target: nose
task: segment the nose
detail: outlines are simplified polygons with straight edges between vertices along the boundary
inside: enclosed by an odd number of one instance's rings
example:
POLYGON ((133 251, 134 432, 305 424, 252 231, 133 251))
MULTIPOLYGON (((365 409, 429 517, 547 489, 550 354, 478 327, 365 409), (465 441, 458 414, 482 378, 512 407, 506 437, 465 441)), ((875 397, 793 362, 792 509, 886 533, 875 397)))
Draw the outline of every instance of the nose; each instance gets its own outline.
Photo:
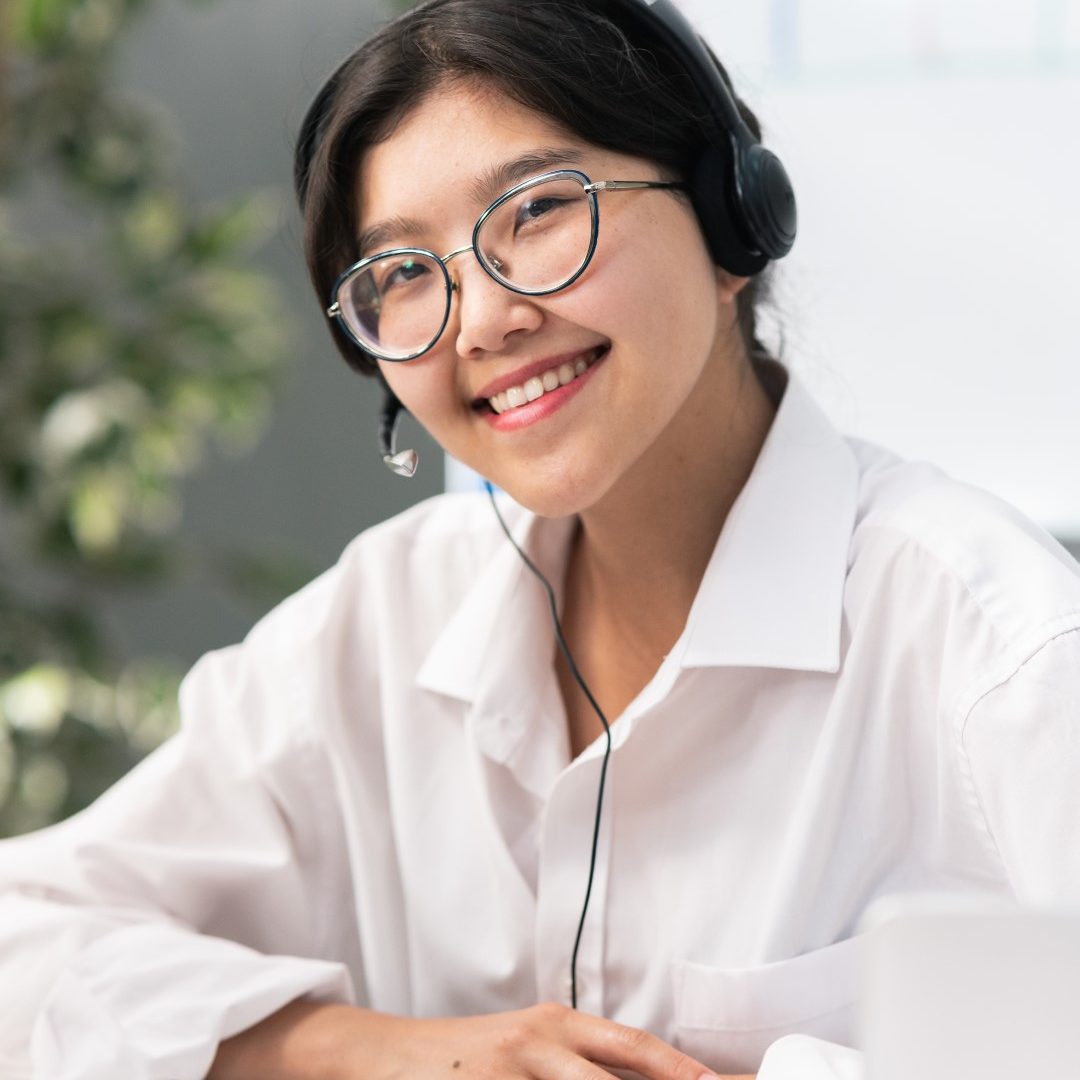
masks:
POLYGON ((457 301, 447 330, 455 335, 455 349, 462 358, 474 358, 480 354, 503 351, 512 337, 529 333, 539 328, 543 321, 543 313, 535 298, 514 292, 494 280, 474 257, 460 260, 450 272, 457 301))

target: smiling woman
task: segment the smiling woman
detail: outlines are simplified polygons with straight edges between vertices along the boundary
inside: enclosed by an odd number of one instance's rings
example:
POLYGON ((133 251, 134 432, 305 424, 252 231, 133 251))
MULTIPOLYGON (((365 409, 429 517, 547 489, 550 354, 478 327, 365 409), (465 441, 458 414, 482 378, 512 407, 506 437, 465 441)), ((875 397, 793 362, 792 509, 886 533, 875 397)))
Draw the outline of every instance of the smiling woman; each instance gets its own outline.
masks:
POLYGON ((366 327, 356 316, 357 302, 346 302, 342 317, 355 340, 380 360, 380 374, 395 394, 446 450, 543 515, 560 518, 596 504, 618 483, 633 484, 632 467, 665 474, 693 445, 711 456, 733 433, 712 419, 742 392, 760 398, 755 413, 761 439, 768 409, 763 392, 751 376, 737 322, 736 296, 744 282, 714 267, 690 202, 651 160, 597 148, 483 83, 455 81, 428 93, 397 125, 391 135, 370 147, 358 162, 357 222, 405 220, 420 228, 386 237, 392 248, 411 254, 370 257, 351 267, 337 284, 338 297, 375 264, 366 327), (507 162, 536 161, 540 148, 565 145, 581 169, 558 168, 514 186, 486 207, 470 196, 479 175, 510 171, 507 162), (451 251, 440 282, 423 248, 451 251), (543 379, 564 366, 576 377, 544 394, 543 379), (631 191, 596 187, 594 176, 602 183, 636 183, 631 191), (441 163, 436 180, 421 164, 430 156, 441 163), (411 267, 407 292, 398 260, 411 267), (398 269, 382 276, 384 263, 398 269))
POLYGON ((581 1078, 854 1077, 859 918, 875 898, 917 889, 978 890, 1042 901, 1080 900, 1080 863, 1068 827, 1079 818, 1080 574, 1060 547, 991 496, 835 431, 794 375, 766 354, 754 330, 763 274, 795 241, 791 185, 716 60, 667 0, 430 0, 362 45, 325 84, 302 127, 295 160, 308 263, 330 331, 346 360, 387 395, 382 454, 397 471, 410 471, 391 436, 400 409, 511 497, 442 496, 359 536, 334 568, 257 625, 243 645, 206 656, 184 683, 182 733, 89 811, 59 829, 0 849, 0 957, 36 974, 0 1002, 17 1025, 0 1051, 48 1076, 581 1078))

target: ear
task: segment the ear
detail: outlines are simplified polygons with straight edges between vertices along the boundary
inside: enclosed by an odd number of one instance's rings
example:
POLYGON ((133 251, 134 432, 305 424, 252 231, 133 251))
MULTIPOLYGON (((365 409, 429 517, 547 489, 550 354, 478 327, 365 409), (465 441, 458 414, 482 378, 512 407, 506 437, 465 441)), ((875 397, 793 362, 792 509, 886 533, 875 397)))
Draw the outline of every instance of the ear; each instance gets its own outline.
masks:
POLYGON ((723 303, 733 304, 737 297, 750 281, 750 277, 738 276, 718 266, 715 269, 718 294, 719 300, 723 303))

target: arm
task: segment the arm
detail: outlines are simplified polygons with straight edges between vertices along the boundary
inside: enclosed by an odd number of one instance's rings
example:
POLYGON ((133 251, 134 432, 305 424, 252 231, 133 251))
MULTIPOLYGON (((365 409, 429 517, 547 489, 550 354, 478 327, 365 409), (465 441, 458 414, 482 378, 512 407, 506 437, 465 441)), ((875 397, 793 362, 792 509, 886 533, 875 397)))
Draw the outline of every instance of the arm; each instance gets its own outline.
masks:
POLYGON ((515 1012, 469 1018, 414 1020, 343 1006, 294 1003, 250 1030, 221 1044, 208 1080, 242 1080, 257 1075, 262 1080, 387 1080, 398 1077, 425 1080, 453 1076, 457 1080, 498 1076, 554 1080, 610 1080, 612 1069, 628 1070, 649 1080, 749 1080, 753 1077, 715 1077, 704 1066, 647 1033, 557 1005, 542 1005, 515 1012))
POLYGON ((212 654, 197 665, 181 690, 184 729, 84 813, 41 834, 4 842, 0 851, 0 1062, 28 1070, 32 1051, 38 1075, 86 1078, 129 1076, 184 1078, 205 1076, 218 1043, 302 996, 349 1001, 349 975, 317 933, 325 922, 320 893, 343 888, 324 853, 336 843, 335 821, 328 811, 332 783, 315 747, 292 739, 283 715, 289 708, 256 673, 244 646, 212 654))
POLYGON ((1080 902, 1080 849, 1073 836, 1080 819, 1080 657, 1080 628, 1065 628, 987 687, 963 719, 961 734, 973 805, 989 837, 988 841, 1021 902, 1057 905, 1080 902))

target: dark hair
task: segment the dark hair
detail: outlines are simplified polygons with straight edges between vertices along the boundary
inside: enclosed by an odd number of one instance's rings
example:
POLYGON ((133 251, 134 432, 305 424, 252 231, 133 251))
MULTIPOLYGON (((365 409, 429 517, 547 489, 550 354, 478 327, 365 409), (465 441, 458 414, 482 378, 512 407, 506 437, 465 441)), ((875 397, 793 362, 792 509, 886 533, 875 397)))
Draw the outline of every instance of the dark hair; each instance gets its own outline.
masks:
MULTIPOLYGON (((360 157, 365 149, 389 136, 404 116, 432 91, 449 81, 478 79, 596 146, 650 160, 675 179, 689 178, 705 146, 711 119, 706 105, 681 63, 654 41, 613 20, 599 3, 565 0, 431 0, 387 25, 343 63, 314 102, 296 147, 294 180, 303 216, 305 257, 318 298, 325 304, 338 275, 356 260, 355 184, 360 157)), ((752 362, 769 358, 757 335, 756 310, 767 296, 767 272, 752 279, 737 298, 740 328, 752 362)), ((366 375, 377 372, 374 360, 349 340, 334 323, 331 328, 338 348, 349 364, 366 375)), ((740 101, 739 110, 757 138, 761 129, 754 114, 740 101)))

